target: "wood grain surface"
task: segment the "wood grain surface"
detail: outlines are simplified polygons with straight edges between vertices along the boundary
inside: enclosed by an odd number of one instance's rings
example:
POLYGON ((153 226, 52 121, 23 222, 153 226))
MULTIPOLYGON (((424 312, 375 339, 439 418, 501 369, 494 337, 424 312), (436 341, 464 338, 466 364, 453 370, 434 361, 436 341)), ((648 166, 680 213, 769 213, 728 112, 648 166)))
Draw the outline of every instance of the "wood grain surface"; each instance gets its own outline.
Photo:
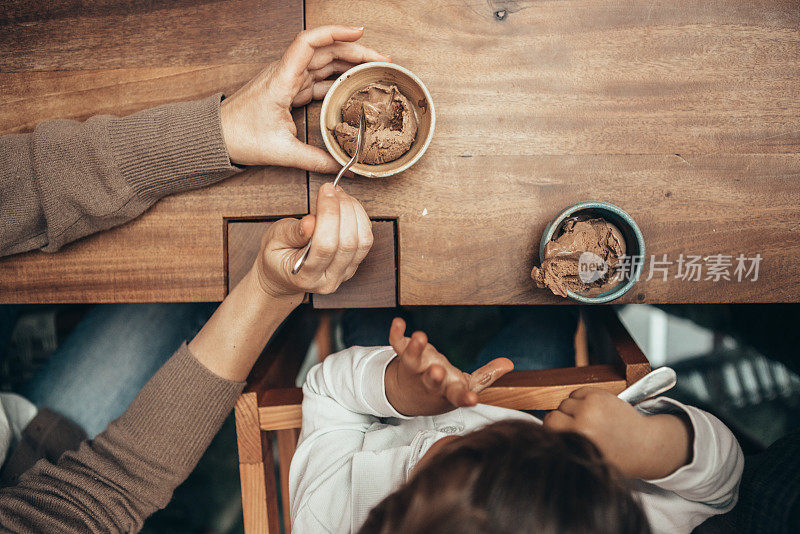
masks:
POLYGON ((244 529, 246 533, 264 532, 264 525, 272 525, 276 520, 268 510, 267 482, 265 475, 265 465, 263 462, 254 464, 240 463, 239 468, 241 490, 243 503, 243 513, 244 529))
POLYGON ((305 354, 314 337, 321 313, 302 305, 291 313, 272 337, 249 374, 245 391, 238 400, 235 408, 245 533, 279 533, 279 509, 283 512, 284 526, 290 523, 287 488, 289 460, 294 453, 301 421, 297 420, 280 405, 302 400, 302 396, 294 392, 294 388, 284 389, 294 385, 305 354), (262 431, 261 416, 272 417, 279 423, 269 432, 262 431), (279 462, 281 491, 278 490, 275 468, 274 453, 277 447, 279 462), (262 403, 277 410, 277 414, 263 414, 260 407, 262 403), (278 502, 279 492, 282 498, 282 507, 278 502))
POLYGON ((796 153, 800 143, 800 100, 796 97, 800 75, 800 11, 794 0, 739 2, 676 0, 671 2, 598 0, 502 1, 461 0, 442 3, 419 0, 368 2, 353 0, 306 0, 306 27, 337 22, 363 25, 368 29, 364 41, 418 75, 431 91, 437 111, 435 146, 445 148, 450 156, 505 156, 555 154, 796 153))
POLYGON ((33 252, 0 260, 0 302, 126 302, 149 301, 218 301, 225 297, 224 215, 259 216, 265 213, 293 213, 306 210, 304 177, 275 168, 254 168, 223 183, 204 189, 165 198, 143 215, 128 224, 78 241, 65 247, 56 254, 33 252))
POLYGON ((529 410, 550 410, 558 408, 559 404, 574 391, 585 386, 597 387, 617 394, 626 388, 626 381, 616 366, 608 365, 592 365, 588 366, 559 369, 549 369, 534 371, 514 371, 502 377, 490 387, 479 393, 479 402, 510 409, 529 410))
POLYGON ((367 256, 361 264, 353 278, 342 284, 336 292, 328 295, 318 294, 312 295, 312 302, 315 308, 324 309, 349 308, 369 308, 392 307, 396 306, 396 265, 395 244, 396 234, 394 221, 372 221, 373 239, 373 245, 367 256))
POLYGON ((303 4, 295 0, 218 0, 214 1, 178 0, 47 0, 12 0, 4 3, 0 16, 0 70, 5 71, 108 69, 243 63, 263 63, 279 56, 302 26, 303 4))
POLYGON ((243 517, 245 528, 248 532, 252 532, 260 525, 267 524, 268 518, 267 496, 271 492, 267 487, 267 479, 265 475, 264 452, 262 448, 262 433, 259 427, 257 397, 256 393, 245 393, 236 401, 235 412, 240 478, 243 506, 243 517))
MULTIPOLYGON (((644 234, 647 257, 642 280, 618 302, 786 302, 799 301, 800 206, 800 13, 795 2, 777 0, 755 3, 563 1, 557 2, 384 2, 380 11, 369 4, 350 0, 306 1, 306 24, 310 27, 337 21, 366 25, 365 42, 416 73, 429 88, 436 108, 436 133, 428 151, 414 167, 396 177, 380 180, 354 178, 343 183, 347 191, 363 202, 371 217, 398 219, 399 302, 404 305, 457 304, 526 304, 566 302, 533 286, 528 273, 537 262, 539 240, 547 222, 568 205, 585 200, 607 200, 630 212, 644 234), (665 282, 658 270, 648 282, 651 254, 660 259, 677 262, 681 255, 762 257, 757 280, 710 280, 688 281, 677 278, 677 264, 670 265, 665 282)), ((318 104, 308 109, 309 141, 320 145, 318 104)), ((330 176, 310 175, 311 207, 321 184, 330 176)))
MULTIPOLYGON (((36 2, 17 0, 3 6, 0 22, 0 134, 29 131, 39 122, 54 118, 83 119, 96 114, 125 114, 168 102, 201 98, 217 92, 231 93, 263 68, 266 62, 276 60, 303 25, 302 0, 209 2, 172 1, 134 2, 117 0, 36 2)), ((71 243, 56 255, 35 252, 0 260, 0 302, 219 301, 226 295, 224 242, 225 218, 278 216, 307 212, 307 180, 305 171, 280 168, 252 168, 225 182, 203 190, 167 197, 132 223, 71 243)), ((301 138, 305 135, 305 112, 302 108, 293 113, 301 138)))
MULTIPOLYGON (((83 120, 96 114, 123 115, 169 102, 199 99, 217 92, 230 94, 262 69, 263 64, 231 64, 220 65, 137 68, 106 70, 51 71, 43 72, 0 72, 0 86, 3 100, 0 109, 0 134, 32 131, 37 123, 51 119, 83 120)), ((302 111, 295 119, 302 118, 302 111)))
POLYGON ((256 393, 250 392, 240 396, 234 408, 236 424, 238 456, 240 464, 255 463, 259 463, 263 461, 261 446, 261 441, 259 427, 259 419, 257 399, 256 393))
MULTIPOLYGON (((620 302, 800 302, 800 186, 800 10, 794 0, 754 2, 548 1, 460 1, 437 4, 420 0, 367 2, 351 0, 208 1, 12 0, 0 11, 0 133, 30 131, 37 122, 55 117, 81 119, 99 113, 128 113, 158 104, 234 90, 282 52, 299 29, 335 22, 367 26, 363 43, 386 53, 418 75, 431 91, 437 112, 436 134, 426 155, 410 170, 388 180, 348 179, 343 186, 364 204, 372 218, 397 220, 398 303, 408 305, 459 304, 525 304, 566 302, 532 286, 529 276, 544 225, 566 206, 582 200, 607 200, 630 212, 644 233, 648 255, 677 262, 679 255, 762 257, 758 280, 681 281, 673 263, 664 282, 660 275, 639 282, 620 302)), ((325 176, 312 175, 287 169, 254 169, 221 185, 165 199, 133 223, 70 245, 56 257, 36 252, 0 261, 0 302, 217 301, 225 295, 225 218, 270 218, 306 212, 325 176)), ((320 145, 318 105, 308 108, 309 140, 320 145)), ((303 136, 306 118, 302 109, 295 116, 303 136)))

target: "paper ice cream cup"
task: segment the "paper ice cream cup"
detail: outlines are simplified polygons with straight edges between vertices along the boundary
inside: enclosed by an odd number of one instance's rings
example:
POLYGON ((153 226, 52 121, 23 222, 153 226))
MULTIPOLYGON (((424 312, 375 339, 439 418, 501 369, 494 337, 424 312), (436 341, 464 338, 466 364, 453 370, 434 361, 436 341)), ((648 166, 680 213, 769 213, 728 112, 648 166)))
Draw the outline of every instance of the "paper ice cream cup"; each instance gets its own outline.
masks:
POLYGON ((405 171, 420 159, 427 149, 432 139, 436 123, 434 105, 429 91, 419 78, 407 69, 396 64, 384 62, 371 62, 358 65, 345 72, 334 82, 323 100, 320 117, 320 126, 322 138, 328 152, 343 166, 350 160, 350 156, 339 144, 332 130, 342 121, 341 109, 352 94, 372 83, 378 83, 397 86, 400 91, 409 101, 417 118, 418 126, 416 137, 409 150, 399 158, 393 161, 375 165, 356 163, 349 169, 356 174, 374 178, 388 177, 405 171))

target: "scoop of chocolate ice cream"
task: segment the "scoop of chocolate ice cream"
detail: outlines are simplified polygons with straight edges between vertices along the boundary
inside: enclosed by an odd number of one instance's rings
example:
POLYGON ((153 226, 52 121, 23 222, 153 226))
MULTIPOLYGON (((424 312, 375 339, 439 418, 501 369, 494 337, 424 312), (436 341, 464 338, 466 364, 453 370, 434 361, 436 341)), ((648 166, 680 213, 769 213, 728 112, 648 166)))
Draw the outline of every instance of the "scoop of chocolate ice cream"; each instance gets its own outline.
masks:
POLYGON ((566 298, 568 290, 590 296, 597 295, 612 288, 618 283, 617 272, 621 259, 625 254, 626 248, 624 239, 619 229, 602 218, 581 219, 569 219, 564 223, 561 233, 545 245, 544 261, 541 266, 532 268, 531 276, 538 288, 548 288, 555 294, 566 298))
POLYGON ((360 112, 363 105, 366 121, 365 144, 358 162, 374 165, 395 161, 409 150, 416 136, 417 128, 417 120, 411 104, 395 85, 388 85, 373 83, 355 92, 345 103, 341 110, 343 122, 336 125, 334 134, 340 146, 351 156, 355 153, 357 143, 358 127, 360 112))

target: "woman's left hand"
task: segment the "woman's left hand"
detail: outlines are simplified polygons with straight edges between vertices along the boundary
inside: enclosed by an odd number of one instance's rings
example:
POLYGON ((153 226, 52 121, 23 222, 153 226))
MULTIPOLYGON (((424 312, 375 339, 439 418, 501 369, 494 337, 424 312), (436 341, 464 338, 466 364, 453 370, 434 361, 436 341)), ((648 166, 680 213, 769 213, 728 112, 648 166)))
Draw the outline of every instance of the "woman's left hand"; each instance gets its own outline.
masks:
POLYGON ((325 150, 307 144, 297 139, 297 129, 291 114, 292 108, 308 104, 311 100, 323 98, 333 82, 324 80, 333 74, 344 72, 356 64, 369 61, 388 61, 389 57, 354 42, 362 37, 365 29, 346 26, 323 26, 301 32, 291 44, 281 59, 273 63, 221 104, 221 117, 223 136, 232 163, 242 165, 275 165, 299 168, 320 173, 334 173, 341 167, 325 150))

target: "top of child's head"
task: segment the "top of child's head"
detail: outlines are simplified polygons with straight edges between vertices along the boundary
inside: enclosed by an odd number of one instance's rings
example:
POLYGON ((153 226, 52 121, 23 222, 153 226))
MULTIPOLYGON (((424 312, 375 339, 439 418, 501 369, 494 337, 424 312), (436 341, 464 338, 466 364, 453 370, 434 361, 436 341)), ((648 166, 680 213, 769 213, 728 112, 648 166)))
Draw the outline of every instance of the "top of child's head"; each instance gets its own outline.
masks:
POLYGON ((476 533, 511 534, 524 533, 575 534, 579 533, 642 534, 650 532, 644 512, 633 496, 627 482, 617 470, 603 459, 599 451, 589 440, 578 434, 549 431, 532 422, 518 421, 501 421, 447 442, 415 472, 409 481, 374 508, 360 530, 359 534, 465 534, 476 533))

